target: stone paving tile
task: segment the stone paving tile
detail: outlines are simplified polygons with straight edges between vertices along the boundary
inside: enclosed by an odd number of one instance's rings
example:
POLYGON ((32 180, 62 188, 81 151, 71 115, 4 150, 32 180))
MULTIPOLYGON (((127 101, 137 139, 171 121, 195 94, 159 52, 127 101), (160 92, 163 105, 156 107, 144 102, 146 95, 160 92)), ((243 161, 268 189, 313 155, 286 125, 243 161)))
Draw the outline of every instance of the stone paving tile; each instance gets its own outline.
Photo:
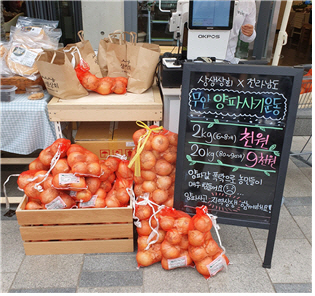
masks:
POLYGON ((312 191, 312 184, 311 182, 292 161, 293 160, 289 160, 287 173, 285 183, 283 196, 286 198, 287 197, 300 197, 309 196, 309 195, 312 191))
POLYGON ((129 255, 103 255, 87 256, 84 258, 83 271, 127 271, 125 270, 135 271, 137 270, 137 266, 136 255, 132 253, 129 255))
POLYGON ((235 254, 227 255, 231 263, 228 267, 226 271, 222 271, 217 274, 207 282, 209 287, 210 293, 273 293, 274 291, 272 284, 266 271, 262 266, 262 262, 259 256, 256 251, 256 254, 235 254))
POLYGON ((25 256, 24 248, 19 229, 19 226, 16 220, 11 221, 5 220, 1 222, 1 260, 2 258, 1 267, 1 272, 17 272, 25 256))
POLYGON ((197 272, 198 271, 194 268, 189 267, 185 268, 179 268, 172 270, 164 270, 159 262, 150 266, 143 268, 143 292, 146 293, 208 293, 209 289, 207 285, 207 282, 203 276, 197 272))
POLYGON ((310 216, 295 216, 293 217, 296 222, 304 234, 308 241, 312 244, 312 217, 310 216))
POLYGON ((16 273, 11 272, 9 273, 5 272, 1 272, 0 274, 1 280, 1 286, 0 284, 1 289, 0 293, 8 293, 11 285, 15 277, 16 273))
MULTIPOLYGON (((249 231, 247 227, 237 226, 232 225, 220 224, 220 228, 219 233, 221 240, 223 246, 225 247, 227 255, 230 254, 249 254, 256 253, 255 246, 252 239, 249 231)), ((216 238, 216 234, 213 234, 213 237, 216 238)))
POLYGON ((121 286, 143 286, 143 279, 142 270, 137 270, 135 271, 95 271, 97 272, 82 271, 79 283, 79 287, 105 287, 116 286, 114 287, 121 286))
POLYGON ((115 287, 80 287, 77 289, 77 293, 142 293, 142 286, 130 286, 124 287, 119 286, 115 287))
MULTIPOLYGON (((304 238, 304 234, 303 233, 294 220, 288 211, 285 206, 282 206, 280 212, 278 225, 276 237, 281 239, 286 238, 304 238)), ((263 229, 253 228, 249 228, 249 230, 254 240, 262 239, 267 241, 268 231, 269 230, 263 229)))
POLYGON ((71 287, 78 282, 83 262, 83 254, 72 254, 70 255, 38 255, 26 256, 22 263, 12 286, 12 289, 27 289, 50 288, 66 288, 71 287))
POLYGON ((29 289, 22 289, 24 288, 18 289, 12 289, 8 292, 13 293, 75 293, 76 291, 76 287, 71 287, 67 288, 47 288, 29 289))
MULTIPOLYGON (((273 255, 270 269, 266 269, 273 283, 312 283, 312 249, 310 243, 305 239, 276 239, 274 247, 273 255)), ((264 258, 265 252, 266 242, 262 240, 255 240, 255 243, 259 252, 261 258, 264 258)))
POLYGON ((284 198, 284 205, 288 207, 297 206, 311 206, 312 204, 312 196, 305 196, 303 197, 288 197, 284 198))
POLYGON ((287 206, 287 208, 293 217, 294 216, 312 216, 312 206, 287 206))
POLYGON ((278 283, 280 284, 275 283, 274 286, 277 293, 312 293, 312 284, 284 284, 278 283))

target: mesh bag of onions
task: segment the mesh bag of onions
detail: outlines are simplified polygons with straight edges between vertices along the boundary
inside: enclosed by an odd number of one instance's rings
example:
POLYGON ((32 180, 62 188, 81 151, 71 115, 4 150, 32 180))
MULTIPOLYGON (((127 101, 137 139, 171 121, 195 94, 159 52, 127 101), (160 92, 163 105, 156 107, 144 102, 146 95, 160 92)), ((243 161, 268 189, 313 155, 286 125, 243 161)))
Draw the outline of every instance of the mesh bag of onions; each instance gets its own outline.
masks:
POLYGON ((229 259, 225 256, 225 250, 221 243, 220 237, 218 231, 219 227, 216 223, 216 217, 208 214, 208 210, 206 206, 196 207, 196 215, 192 217, 190 225, 188 232, 188 244, 189 242, 188 251, 190 256, 194 262, 196 267, 197 271, 201 274, 207 279, 215 275, 220 271, 225 269, 229 263, 229 259), (211 232, 212 224, 217 235, 219 241, 220 247, 217 243, 213 238, 211 232))
POLYGON ((88 150, 77 144, 71 144, 70 140, 64 139, 57 139, 52 145, 42 150, 39 155, 29 166, 29 170, 19 174, 17 182, 20 190, 24 192, 28 199, 25 209, 48 209, 79 208, 94 207, 98 208, 127 206, 129 203, 129 195, 126 190, 131 188, 133 181, 133 173, 128 167, 129 163, 126 156, 117 155, 109 157, 105 160, 100 161, 96 155, 88 150))
POLYGON ((149 199, 159 205, 163 205, 173 207, 174 193, 174 187, 176 167, 177 147, 178 135, 161 127, 153 125, 149 127, 142 122, 137 121, 137 124, 142 128, 136 131, 133 135, 133 139, 135 147, 132 153, 129 166, 134 173, 134 190, 136 197, 143 195, 145 193, 149 193, 149 199))
POLYGON ((143 267, 149 266, 155 263, 160 262, 162 258, 161 247, 161 243, 163 242, 165 235, 166 231, 159 229, 159 224, 158 215, 163 207, 149 200, 149 193, 145 193, 145 194, 136 198, 133 191, 129 191, 131 196, 132 202, 134 206, 133 217, 136 221, 134 223, 136 227, 138 236, 137 241, 138 248, 136 258, 138 264, 138 268, 143 267))
POLYGON ((164 207, 159 214, 160 228, 166 232, 165 237, 161 245, 162 259, 161 264, 164 269, 168 270, 180 267, 194 266, 193 261, 189 254, 188 249, 189 245, 188 236, 189 227, 190 229, 191 218, 188 214, 170 207, 164 207))

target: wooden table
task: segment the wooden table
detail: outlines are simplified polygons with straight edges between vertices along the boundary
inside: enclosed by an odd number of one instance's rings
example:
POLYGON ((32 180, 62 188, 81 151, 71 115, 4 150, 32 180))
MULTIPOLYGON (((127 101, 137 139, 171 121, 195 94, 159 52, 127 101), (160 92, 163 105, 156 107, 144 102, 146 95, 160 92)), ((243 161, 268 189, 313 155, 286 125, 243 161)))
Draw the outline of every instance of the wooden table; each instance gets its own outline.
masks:
POLYGON ((49 120, 55 122, 57 137, 61 137, 60 122, 72 122, 95 121, 135 121, 139 120, 144 121, 151 121, 158 122, 162 120, 163 109, 163 105, 159 89, 157 85, 153 85, 152 87, 142 94, 127 93, 123 95, 112 94, 108 95, 101 95, 91 91, 88 96, 72 100, 62 100, 54 96, 48 105, 49 120))

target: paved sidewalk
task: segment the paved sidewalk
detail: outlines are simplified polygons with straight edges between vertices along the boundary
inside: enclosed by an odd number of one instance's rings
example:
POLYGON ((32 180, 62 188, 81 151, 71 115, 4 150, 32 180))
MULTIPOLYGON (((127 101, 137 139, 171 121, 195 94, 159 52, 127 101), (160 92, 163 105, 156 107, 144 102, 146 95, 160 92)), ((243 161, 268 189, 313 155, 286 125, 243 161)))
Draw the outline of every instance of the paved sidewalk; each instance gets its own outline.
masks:
MULTIPOLYGON (((60 255, 25 256, 16 216, 10 218, 3 216, 3 206, 1 214, 1 260, 1 292, 20 293, 117 293, 154 293, 159 292, 176 293, 199 293, 287 293, 312 293, 312 167, 303 161, 290 156, 289 165, 284 193, 284 201, 281 210, 271 269, 266 269, 262 267, 267 238, 267 230, 227 225, 220 225, 220 232, 222 243, 225 247, 227 255, 231 262, 226 272, 220 272, 214 277, 206 280, 193 268, 182 268, 169 271, 163 270, 159 262, 147 268, 136 269, 136 253, 90 254, 60 255)), ((302 138, 294 140, 294 148, 300 145, 302 138)), ((306 150, 311 151, 310 143, 306 150)))

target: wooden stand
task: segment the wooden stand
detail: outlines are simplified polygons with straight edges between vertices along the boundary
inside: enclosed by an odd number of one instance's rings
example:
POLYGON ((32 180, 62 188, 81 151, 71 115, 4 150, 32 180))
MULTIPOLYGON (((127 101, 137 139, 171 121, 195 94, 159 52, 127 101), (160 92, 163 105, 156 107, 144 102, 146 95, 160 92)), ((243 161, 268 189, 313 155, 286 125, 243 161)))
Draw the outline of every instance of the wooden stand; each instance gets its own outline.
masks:
POLYGON ((26 255, 70 254, 95 253, 104 253, 133 252, 134 248, 133 237, 133 223, 132 206, 117 208, 96 208, 74 209, 46 210, 25 210, 25 206, 27 202, 27 197, 25 196, 16 211, 17 219, 20 226, 20 231, 26 255))

